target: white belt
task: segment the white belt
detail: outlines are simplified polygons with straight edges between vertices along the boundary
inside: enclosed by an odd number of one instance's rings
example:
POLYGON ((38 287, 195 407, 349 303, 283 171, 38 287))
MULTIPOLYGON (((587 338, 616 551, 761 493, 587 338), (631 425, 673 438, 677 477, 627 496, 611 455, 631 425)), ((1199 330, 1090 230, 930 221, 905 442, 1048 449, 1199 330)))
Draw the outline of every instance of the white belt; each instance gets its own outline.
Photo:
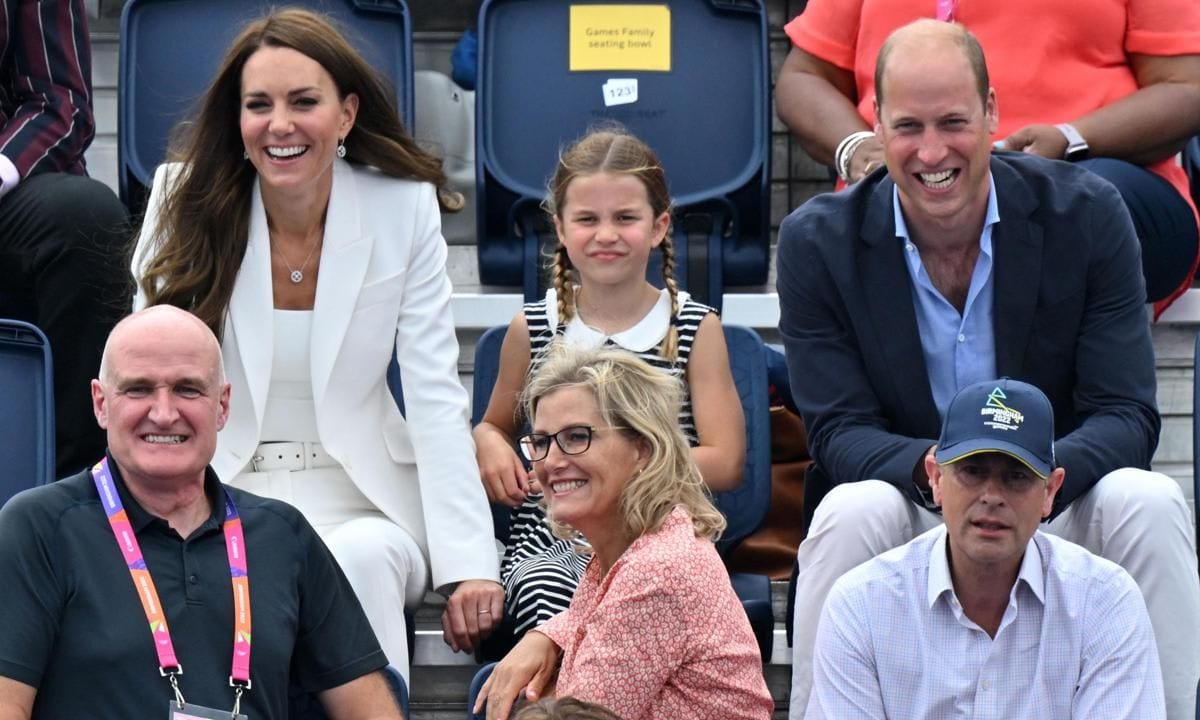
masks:
POLYGON ((264 472, 274 470, 284 470, 295 471, 309 469, 341 466, 338 462, 325 451, 319 442, 269 442, 258 445, 251 462, 254 472, 264 472))

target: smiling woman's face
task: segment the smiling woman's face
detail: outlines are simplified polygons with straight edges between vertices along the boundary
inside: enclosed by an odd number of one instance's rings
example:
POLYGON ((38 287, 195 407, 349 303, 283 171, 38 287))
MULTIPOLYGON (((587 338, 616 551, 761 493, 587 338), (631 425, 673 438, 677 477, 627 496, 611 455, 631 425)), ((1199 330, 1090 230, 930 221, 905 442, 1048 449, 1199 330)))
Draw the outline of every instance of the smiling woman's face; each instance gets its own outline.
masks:
POLYGON ((601 415, 594 393, 588 387, 568 386, 551 392, 538 401, 533 424, 534 432, 552 434, 571 427, 593 428, 590 447, 582 454, 568 455, 552 440, 546 458, 535 463, 535 470, 556 521, 566 523, 594 542, 623 534, 624 525, 620 516, 619 501, 626 484, 643 461, 644 453, 639 443, 624 430, 610 428, 601 415))
POLYGON ((349 94, 342 99, 331 75, 316 61, 293 49, 267 46, 255 51, 247 60, 242 70, 240 128, 245 149, 259 174, 263 192, 309 192, 323 187, 328 193, 337 144, 353 127, 358 105, 357 95, 349 94))

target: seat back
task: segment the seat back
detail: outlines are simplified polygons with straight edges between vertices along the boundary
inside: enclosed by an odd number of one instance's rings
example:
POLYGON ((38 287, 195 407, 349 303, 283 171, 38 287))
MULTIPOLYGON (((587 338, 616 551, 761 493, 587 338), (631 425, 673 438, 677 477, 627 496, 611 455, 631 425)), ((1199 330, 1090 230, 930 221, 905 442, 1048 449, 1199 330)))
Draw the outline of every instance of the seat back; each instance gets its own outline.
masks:
POLYGON ((598 19, 583 20, 580 12, 606 13, 605 7, 549 0, 486 0, 480 10, 476 153, 477 213, 480 280, 485 284, 523 286, 527 300, 540 298, 538 270, 542 256, 538 228, 544 221, 539 204, 561 148, 599 123, 617 121, 650 145, 662 161, 675 201, 679 280, 698 299, 719 307, 723 285, 765 284, 768 264, 770 103, 766 13, 761 0, 673 0, 642 4, 650 14, 665 12, 668 19, 653 28, 627 27, 628 3, 598 19), (579 54, 588 52, 589 33, 618 32, 612 43, 651 43, 667 69, 648 69, 655 61, 624 65, 619 53, 591 62, 579 54), (651 40, 619 33, 649 29, 656 33, 651 40), (696 223, 703 238, 688 242, 688 229, 696 223), (574 62, 601 69, 572 70, 572 53, 580 55, 574 62))
MULTIPOLYGON (((475 349, 473 374, 471 423, 473 428, 481 422, 486 411, 499 371, 501 349, 508 326, 501 325, 492 327, 485 331, 478 340, 475 349)), ((495 537, 503 543, 507 544, 510 532, 511 509, 504 505, 492 503, 491 508, 495 537)))
MULTIPOLYGON (((164 161, 169 134, 178 122, 188 116, 212 79, 227 48, 243 26, 278 4, 264 0, 128 0, 122 9, 118 91, 118 182, 121 199, 135 213, 143 207, 156 167, 164 161)), ((411 23, 404 0, 290 0, 287 4, 312 9, 329 15, 345 29, 349 42, 395 87, 400 117, 410 129, 413 115, 411 23)))
POLYGON ((52 363, 50 345, 44 334, 35 326, 21 321, 0 319, 0 444, 0 506, 21 490, 55 481, 55 430, 52 363))
POLYGON ((480 337, 475 347, 473 375, 471 425, 475 426, 482 420, 499 372, 501 348, 508 328, 505 324, 489 328, 480 337))
POLYGON ((736 490, 714 494, 714 502, 726 518, 727 527, 717 546, 718 551, 724 556, 761 525, 769 508, 771 484, 769 394, 767 382, 766 348, 760 336, 747 326, 723 325, 732 372, 744 415, 746 436, 746 454, 742 483, 736 490))
POLYGON ((470 684, 468 690, 467 715, 467 720, 484 720, 485 714, 482 712, 477 714, 473 712, 474 705, 483 686, 495 668, 496 663, 492 662, 484 665, 477 671, 470 684))

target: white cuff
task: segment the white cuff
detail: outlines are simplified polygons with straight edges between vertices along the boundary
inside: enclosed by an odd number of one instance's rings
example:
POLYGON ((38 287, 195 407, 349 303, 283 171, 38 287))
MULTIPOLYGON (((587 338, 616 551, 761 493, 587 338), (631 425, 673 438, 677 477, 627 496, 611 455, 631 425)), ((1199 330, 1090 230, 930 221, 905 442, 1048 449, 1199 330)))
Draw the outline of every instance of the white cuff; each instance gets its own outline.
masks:
POLYGON ((14 164, 4 155, 0 153, 0 197, 2 197, 16 186, 20 181, 20 175, 14 164))

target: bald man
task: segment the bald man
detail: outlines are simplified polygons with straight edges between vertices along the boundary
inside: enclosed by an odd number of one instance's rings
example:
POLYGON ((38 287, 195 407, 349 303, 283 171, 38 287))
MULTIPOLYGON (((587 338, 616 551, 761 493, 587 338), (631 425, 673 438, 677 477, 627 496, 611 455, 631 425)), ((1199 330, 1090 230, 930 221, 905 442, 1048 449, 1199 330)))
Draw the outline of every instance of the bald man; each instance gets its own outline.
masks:
POLYGON ((202 322, 183 310, 158 305, 130 316, 115 326, 105 346, 99 378, 91 382, 95 419, 107 433, 108 453, 93 468, 54 484, 21 493, 0 510, 0 586, 5 587, 5 612, 0 614, 0 720, 85 718, 120 720, 137 717, 229 718, 232 711, 254 718, 287 718, 290 684, 317 695, 333 718, 400 718, 380 670, 388 664, 348 583, 313 529, 294 508, 222 485, 209 466, 218 433, 228 417, 230 397, 217 340, 202 322))
POLYGON ((805 507, 816 509, 799 552, 794 619, 792 720, 802 719, 813 675, 812 650, 822 604, 834 581, 845 571, 942 523, 925 465, 952 397, 970 384, 1003 376, 1027 382, 1046 394, 1053 409, 1057 454, 1066 476, 1048 513, 1047 532, 1071 540, 1127 569, 1144 593, 1161 658, 1169 719, 1192 717, 1200 668, 1200 594, 1190 511, 1177 482, 1149 469, 1161 426, 1155 399, 1155 367, 1134 229, 1120 196, 1109 183, 1076 166, 1021 153, 992 152, 991 138, 1004 102, 990 86, 982 47, 961 25, 921 19, 894 32, 883 45, 876 66, 876 127, 886 166, 840 193, 819 196, 792 213, 780 226, 777 266, 783 336, 795 399, 806 422, 814 467, 807 476, 805 507))

